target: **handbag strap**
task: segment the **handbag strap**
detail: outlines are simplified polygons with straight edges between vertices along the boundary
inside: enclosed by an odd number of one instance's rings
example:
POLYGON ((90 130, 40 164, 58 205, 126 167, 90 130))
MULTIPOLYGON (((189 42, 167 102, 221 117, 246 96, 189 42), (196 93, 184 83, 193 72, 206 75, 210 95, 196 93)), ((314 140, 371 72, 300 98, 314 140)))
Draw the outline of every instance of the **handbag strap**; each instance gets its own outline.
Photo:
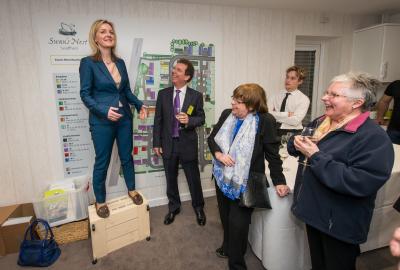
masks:
POLYGON ((33 233, 35 228, 39 223, 43 224, 44 227, 46 231, 45 238, 43 239, 47 239, 49 231, 50 233, 50 239, 54 239, 54 235, 47 221, 43 219, 35 219, 29 226, 25 231, 24 240, 27 240, 27 236, 28 232, 29 232, 31 239, 37 239, 34 237, 34 233, 33 233))

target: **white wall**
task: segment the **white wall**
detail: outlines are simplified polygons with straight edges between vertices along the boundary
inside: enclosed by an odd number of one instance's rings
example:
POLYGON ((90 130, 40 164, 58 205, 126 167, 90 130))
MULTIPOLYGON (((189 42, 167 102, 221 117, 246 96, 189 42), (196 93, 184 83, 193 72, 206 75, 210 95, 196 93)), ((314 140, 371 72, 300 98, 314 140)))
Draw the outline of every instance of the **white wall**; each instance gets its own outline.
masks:
POLYGON ((400 23, 400 13, 396 13, 389 16, 389 22, 394 23, 400 23))
POLYGON ((222 61, 222 69, 215 72, 218 82, 216 112, 217 116, 229 103, 232 91, 238 84, 246 82, 258 82, 270 93, 283 87, 284 70, 293 63, 296 35, 325 37, 327 46, 327 59, 323 81, 323 86, 334 75, 348 70, 351 57, 352 31, 375 22, 376 18, 329 14, 329 23, 320 24, 320 13, 301 13, 294 11, 203 5, 167 3, 163 2, 124 0, 109 1, 101 0, 1 0, 0 5, 1 44, 0 49, 1 68, 0 81, 0 205, 32 201, 36 194, 52 179, 59 179, 62 175, 60 150, 50 147, 59 137, 51 135, 57 130, 51 109, 43 104, 54 104, 52 100, 51 89, 41 89, 39 82, 39 66, 38 41, 32 26, 32 14, 42 13, 53 16, 64 14, 77 15, 86 15, 93 14, 105 17, 113 15, 139 18, 154 17, 169 21, 179 21, 183 24, 192 20, 201 20, 213 23, 222 29, 222 54, 217 56, 217 61, 222 61))

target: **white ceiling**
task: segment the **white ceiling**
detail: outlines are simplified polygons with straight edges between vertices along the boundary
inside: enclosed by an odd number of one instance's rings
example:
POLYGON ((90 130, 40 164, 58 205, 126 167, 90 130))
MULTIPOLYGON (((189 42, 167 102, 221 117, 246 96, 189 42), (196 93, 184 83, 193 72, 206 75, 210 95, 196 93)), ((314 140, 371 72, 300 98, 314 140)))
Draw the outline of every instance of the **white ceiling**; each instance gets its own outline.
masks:
POLYGON ((390 15, 396 13, 400 13, 400 0, 157 0, 164 2, 170 2, 193 3, 202 4, 225 5, 230 6, 253 7, 273 9, 286 9, 304 11, 314 11, 339 13, 361 15, 383 15, 381 14, 390 15))

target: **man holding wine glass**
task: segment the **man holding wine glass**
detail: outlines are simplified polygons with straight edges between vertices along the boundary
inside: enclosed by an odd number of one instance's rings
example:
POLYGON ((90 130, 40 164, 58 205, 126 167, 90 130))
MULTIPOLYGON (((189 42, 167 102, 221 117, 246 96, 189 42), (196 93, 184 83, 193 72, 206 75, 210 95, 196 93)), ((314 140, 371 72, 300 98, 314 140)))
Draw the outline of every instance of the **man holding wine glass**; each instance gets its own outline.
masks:
POLYGON ((206 217, 203 210, 204 206, 204 202, 200 178, 200 174, 198 164, 198 137, 196 131, 196 127, 202 126, 205 122, 205 115, 203 107, 203 94, 187 86, 194 75, 194 67, 188 59, 180 58, 173 68, 171 76, 173 86, 163 89, 158 92, 154 121, 153 138, 153 148, 156 155, 162 157, 166 176, 167 188, 168 206, 169 210, 164 220, 165 225, 171 224, 174 220, 176 215, 180 213, 181 200, 179 194, 177 177, 179 164, 182 166, 188 183, 197 222, 200 226, 204 226, 206 222, 206 217))
POLYGON ((366 241, 374 207, 374 203, 378 189, 389 179, 394 161, 394 153, 392 144, 385 131, 369 118, 369 111, 375 103, 375 97, 374 92, 379 82, 365 74, 354 74, 350 73, 338 76, 333 79, 322 98, 325 108, 325 114, 312 122, 303 130, 302 134, 292 137, 288 143, 289 154, 299 157, 299 164, 294 191, 292 213, 306 224, 309 245, 312 264, 312 269, 328 269, 355 270, 356 259, 360 252, 359 244, 366 241))

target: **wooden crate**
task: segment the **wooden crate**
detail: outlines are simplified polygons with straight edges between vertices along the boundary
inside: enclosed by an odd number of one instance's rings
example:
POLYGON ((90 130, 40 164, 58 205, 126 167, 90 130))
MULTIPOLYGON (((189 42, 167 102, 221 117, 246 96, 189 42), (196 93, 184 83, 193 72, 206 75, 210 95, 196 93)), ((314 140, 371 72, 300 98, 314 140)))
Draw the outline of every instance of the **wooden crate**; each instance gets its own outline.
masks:
POLYGON ((133 203, 130 197, 126 195, 106 202, 110 211, 110 216, 104 219, 99 217, 98 216, 94 205, 89 206, 89 219, 92 243, 93 259, 93 263, 96 263, 98 259, 106 255, 111 252, 138 241, 145 239, 150 241, 150 232, 149 209, 148 201, 143 196, 143 204, 138 206, 133 203))

